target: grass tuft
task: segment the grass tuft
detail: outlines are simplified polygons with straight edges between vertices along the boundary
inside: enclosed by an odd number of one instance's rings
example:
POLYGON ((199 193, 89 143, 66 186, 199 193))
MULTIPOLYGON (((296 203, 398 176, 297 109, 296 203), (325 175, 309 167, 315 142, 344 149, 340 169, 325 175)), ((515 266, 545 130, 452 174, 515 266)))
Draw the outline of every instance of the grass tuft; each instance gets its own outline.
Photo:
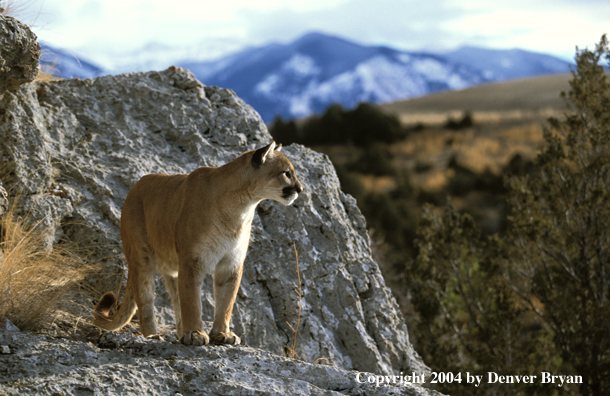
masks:
POLYGON ((287 357, 294 359, 298 357, 295 350, 298 332, 298 330, 300 323, 302 304, 302 295, 300 274, 298 258, 298 252, 296 248, 296 244, 293 241, 293 246, 295 254, 296 263, 296 267, 298 282, 298 289, 295 285, 294 289, 297 294, 298 298, 298 312, 296 324, 294 328, 290 323, 286 322, 293 332, 293 338, 292 345, 286 345, 286 353, 287 357))
POLYGON ((21 331, 38 331, 48 327, 57 317, 66 315, 69 300, 81 282, 90 271, 90 267, 77 252, 72 243, 59 243, 50 248, 46 240, 49 230, 39 223, 33 223, 16 215, 14 202, 0 222, 0 315, 10 319, 21 331))

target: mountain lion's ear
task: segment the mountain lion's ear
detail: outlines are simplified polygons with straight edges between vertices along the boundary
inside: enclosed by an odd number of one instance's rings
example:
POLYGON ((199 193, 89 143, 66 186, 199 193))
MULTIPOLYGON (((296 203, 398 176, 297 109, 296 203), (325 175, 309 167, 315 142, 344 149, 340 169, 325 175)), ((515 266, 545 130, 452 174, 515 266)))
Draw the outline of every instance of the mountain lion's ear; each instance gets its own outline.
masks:
POLYGON ((281 143, 279 144, 275 147, 275 151, 281 151, 282 145, 281 143))
POLYGON ((251 162, 254 167, 258 167, 265 163, 266 160, 269 155, 272 155, 272 153, 275 147, 275 142, 273 141, 268 145, 264 147, 257 149, 254 153, 251 162))

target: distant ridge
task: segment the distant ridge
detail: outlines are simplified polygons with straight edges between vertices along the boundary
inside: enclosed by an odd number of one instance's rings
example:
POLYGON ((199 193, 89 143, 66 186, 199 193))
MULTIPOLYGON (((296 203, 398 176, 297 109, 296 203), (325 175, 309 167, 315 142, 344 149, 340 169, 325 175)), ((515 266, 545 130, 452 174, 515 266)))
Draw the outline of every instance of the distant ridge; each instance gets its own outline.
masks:
POLYGON ((466 46, 457 50, 442 54, 445 57, 455 62, 471 66, 481 71, 484 76, 492 80, 497 81, 552 74, 560 74, 570 72, 570 63, 552 56, 518 49, 502 50, 488 49, 466 46))

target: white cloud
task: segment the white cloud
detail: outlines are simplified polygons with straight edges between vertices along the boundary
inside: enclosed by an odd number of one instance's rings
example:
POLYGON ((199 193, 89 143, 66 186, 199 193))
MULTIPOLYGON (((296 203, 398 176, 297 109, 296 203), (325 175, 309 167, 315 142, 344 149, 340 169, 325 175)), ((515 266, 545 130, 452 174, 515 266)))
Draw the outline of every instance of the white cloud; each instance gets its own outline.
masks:
POLYGON ((447 49, 467 44, 498 48, 510 48, 515 47, 572 57, 575 45, 591 47, 608 28, 609 9, 607 0, 590 0, 583 2, 568 0, 439 0, 418 1, 412 0, 262 0, 254 2, 250 0, 175 0, 171 2, 162 0, 35 0, 26 3, 28 9, 21 13, 25 22, 31 23, 35 18, 34 29, 41 39, 72 50, 88 47, 100 51, 130 51, 152 42, 175 46, 191 46, 200 42, 219 39, 241 42, 245 45, 259 44, 270 41, 286 42, 312 30, 327 32, 368 44, 384 44, 410 50, 431 49, 447 49))
POLYGON ((450 27, 461 44, 478 45, 497 48, 520 48, 556 54, 568 58, 573 58, 575 46, 592 47, 600 38, 603 33, 607 33, 610 13, 610 7, 606 1, 577 2, 564 0, 532 2, 528 0, 514 0, 504 3, 472 0, 467 3, 470 11, 458 20, 451 22, 450 27))

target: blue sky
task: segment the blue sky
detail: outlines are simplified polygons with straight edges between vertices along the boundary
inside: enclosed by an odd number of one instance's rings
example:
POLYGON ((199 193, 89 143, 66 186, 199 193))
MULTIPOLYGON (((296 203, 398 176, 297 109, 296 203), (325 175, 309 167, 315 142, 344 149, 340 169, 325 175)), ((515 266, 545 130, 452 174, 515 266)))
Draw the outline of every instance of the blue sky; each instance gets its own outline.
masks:
POLYGON ((610 2, 606 0, 391 0, 199 0, 31 0, 13 2, 21 9, 15 10, 18 18, 31 25, 39 39, 72 51, 91 55, 134 51, 152 43, 174 47, 209 48, 210 58, 248 46, 274 42, 288 42, 312 30, 333 34, 365 44, 382 44, 405 50, 450 50, 466 44, 491 48, 518 48, 552 54, 569 60, 573 58, 576 46, 592 48, 602 35, 610 30, 610 2))

